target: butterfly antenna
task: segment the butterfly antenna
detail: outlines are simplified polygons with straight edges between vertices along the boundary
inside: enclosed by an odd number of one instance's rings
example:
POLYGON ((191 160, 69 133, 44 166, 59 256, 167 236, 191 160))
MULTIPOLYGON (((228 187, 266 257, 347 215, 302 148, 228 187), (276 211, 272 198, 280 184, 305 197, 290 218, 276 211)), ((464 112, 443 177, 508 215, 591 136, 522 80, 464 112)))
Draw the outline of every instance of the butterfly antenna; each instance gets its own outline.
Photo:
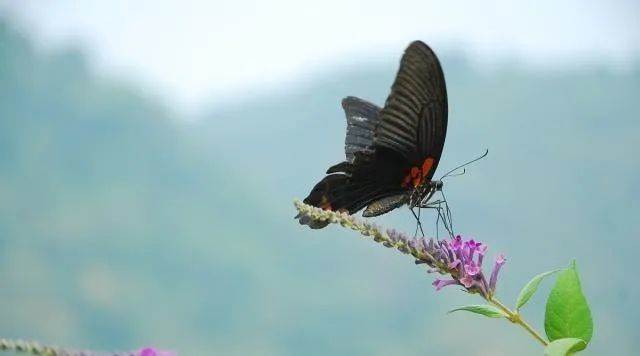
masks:
POLYGON ((474 159, 456 167, 444 174, 440 179, 441 180, 447 177, 452 176, 462 175, 467 170, 463 170, 463 173, 457 174, 451 174, 458 170, 467 166, 487 156, 488 154, 488 149, 486 149, 484 153, 480 156, 474 159))
POLYGON ((463 168, 462 171, 463 172, 450 174, 447 175, 442 177, 441 179, 445 178, 461 176, 465 174, 466 172, 466 168, 463 168))

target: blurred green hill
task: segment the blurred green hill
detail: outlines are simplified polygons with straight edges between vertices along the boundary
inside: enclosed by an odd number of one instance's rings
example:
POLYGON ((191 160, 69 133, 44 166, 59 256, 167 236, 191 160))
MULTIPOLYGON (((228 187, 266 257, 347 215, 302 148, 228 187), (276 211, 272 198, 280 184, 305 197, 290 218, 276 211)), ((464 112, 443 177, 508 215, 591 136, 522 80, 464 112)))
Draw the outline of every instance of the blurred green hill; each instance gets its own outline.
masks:
POLYGON ((226 245, 218 240, 239 238, 238 231, 247 219, 261 225, 265 233, 273 230, 260 213, 250 209, 239 198, 244 193, 236 177, 226 176, 214 151, 202 151, 189 140, 190 133, 163 106, 144 98, 125 85, 100 78, 90 72, 82 54, 74 49, 45 55, 36 52, 25 39, 3 26, 0 30, 0 191, 1 300, 5 308, 0 330, 4 337, 31 337, 54 343, 107 348, 129 348, 148 342, 171 345, 171 340, 179 337, 193 343, 192 350, 201 342, 210 346, 214 335, 232 324, 237 312, 228 308, 251 295, 254 265, 243 266, 239 259, 248 258, 261 259, 265 251, 257 240, 250 252, 226 245), (183 335, 186 319, 195 324, 199 335, 183 335))
MULTIPOLYGON (((128 349, 151 344, 180 351, 182 355, 446 355, 537 355, 537 346, 514 328, 464 315, 446 316, 445 310, 474 300, 454 290, 437 293, 430 287, 431 278, 407 259, 334 227, 313 232, 298 226, 293 219, 292 197, 303 197, 328 166, 343 159, 344 118, 338 101, 353 94, 382 104, 396 69, 396 58, 376 66, 363 66, 355 61, 305 79, 290 87, 214 109, 193 123, 182 119, 132 85, 97 76, 78 48, 47 52, 35 49, 27 38, 0 23, 0 298, 3 315, 0 336, 38 339, 42 342, 99 349, 128 349), (480 351, 459 339, 484 340, 480 351)), ((638 210, 640 161, 636 155, 639 125, 640 64, 631 70, 615 72, 602 65, 552 70, 536 70, 511 62, 491 70, 476 68, 458 54, 442 55, 451 103, 449 128, 441 172, 490 149, 489 157, 470 168, 467 175, 449 180, 446 187, 458 230, 488 241, 492 252, 504 251, 509 257, 500 294, 507 300, 514 300, 520 286, 536 273, 578 260, 597 324, 591 353, 631 354, 640 316, 633 303, 640 298, 640 287, 631 282, 640 229, 633 223, 638 210)), ((377 220, 412 232, 412 220, 404 209, 377 220)), ((527 312, 539 326, 544 304, 541 295, 527 312)))

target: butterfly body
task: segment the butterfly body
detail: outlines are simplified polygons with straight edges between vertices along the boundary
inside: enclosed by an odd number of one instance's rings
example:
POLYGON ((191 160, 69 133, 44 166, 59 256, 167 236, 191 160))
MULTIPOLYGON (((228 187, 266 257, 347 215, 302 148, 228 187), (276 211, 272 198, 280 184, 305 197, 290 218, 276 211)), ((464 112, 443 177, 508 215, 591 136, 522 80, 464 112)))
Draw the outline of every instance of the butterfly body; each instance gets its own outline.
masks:
MULTIPOLYGON (((347 97, 341 102, 347 117, 347 132, 345 142, 346 160, 329 168, 326 175, 311 191, 304 202, 327 210, 344 211, 352 214, 366 207, 363 216, 367 217, 380 215, 406 204, 412 207, 425 206, 436 191, 442 190, 442 182, 432 180, 443 149, 447 124, 447 99, 443 72, 433 51, 424 43, 416 41, 409 45, 401 60, 399 70, 383 109, 357 97, 347 97)), ((300 223, 319 228, 326 226, 326 222, 311 221, 307 218, 301 218, 300 223)))

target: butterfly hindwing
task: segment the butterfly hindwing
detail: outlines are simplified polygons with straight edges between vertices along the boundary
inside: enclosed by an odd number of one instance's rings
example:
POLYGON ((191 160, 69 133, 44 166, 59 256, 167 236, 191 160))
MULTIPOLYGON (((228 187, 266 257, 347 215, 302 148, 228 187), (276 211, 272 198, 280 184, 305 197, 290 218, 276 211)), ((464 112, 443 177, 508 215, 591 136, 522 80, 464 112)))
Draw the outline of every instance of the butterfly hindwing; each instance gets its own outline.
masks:
POLYGON ((353 162, 355 152, 373 152, 374 136, 378 123, 379 113, 381 108, 365 100, 350 96, 342 99, 342 106, 345 112, 347 124, 347 128, 345 142, 345 153, 347 161, 353 162))
POLYGON ((372 217, 384 214, 407 203, 409 196, 405 193, 401 193, 382 198, 374 201, 369 204, 363 213, 363 217, 372 217))

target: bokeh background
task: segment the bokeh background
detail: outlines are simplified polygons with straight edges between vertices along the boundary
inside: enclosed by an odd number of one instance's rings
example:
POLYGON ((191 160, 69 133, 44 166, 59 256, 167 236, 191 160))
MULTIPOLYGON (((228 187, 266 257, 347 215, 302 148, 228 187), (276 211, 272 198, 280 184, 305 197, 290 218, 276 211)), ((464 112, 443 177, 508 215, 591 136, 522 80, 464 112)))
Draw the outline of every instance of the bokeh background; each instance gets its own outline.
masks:
MULTIPOLYGON (((440 56, 448 86, 450 107, 449 128, 440 172, 490 150, 488 157, 470 168, 465 176, 450 179, 445 187, 458 230, 489 243, 491 255, 503 251, 508 257, 498 295, 510 304, 530 276, 577 260, 597 328, 588 354, 631 355, 637 353, 640 322, 637 259, 640 249, 638 219, 640 191, 640 7, 638 1, 539 1, 528 4, 499 1, 452 4, 431 1, 361 2, 324 1, 313 5, 298 1, 242 2, 147 1, 0 1, 0 336, 83 348, 127 350, 149 344, 191 355, 540 355, 542 349, 522 331, 504 322, 445 312, 453 307, 479 301, 454 289, 434 292, 430 276, 407 257, 358 238, 354 233, 333 226, 314 232, 295 223, 292 199, 304 197, 328 166, 342 160, 345 120, 339 104, 343 96, 354 95, 383 104, 405 45, 417 38, 429 43, 440 56)), ((379 224, 413 231, 413 217, 404 209, 376 219, 379 224)), ((524 312, 540 330, 549 281, 524 312)), ((426 220, 428 234, 433 234, 432 220, 426 220)))

